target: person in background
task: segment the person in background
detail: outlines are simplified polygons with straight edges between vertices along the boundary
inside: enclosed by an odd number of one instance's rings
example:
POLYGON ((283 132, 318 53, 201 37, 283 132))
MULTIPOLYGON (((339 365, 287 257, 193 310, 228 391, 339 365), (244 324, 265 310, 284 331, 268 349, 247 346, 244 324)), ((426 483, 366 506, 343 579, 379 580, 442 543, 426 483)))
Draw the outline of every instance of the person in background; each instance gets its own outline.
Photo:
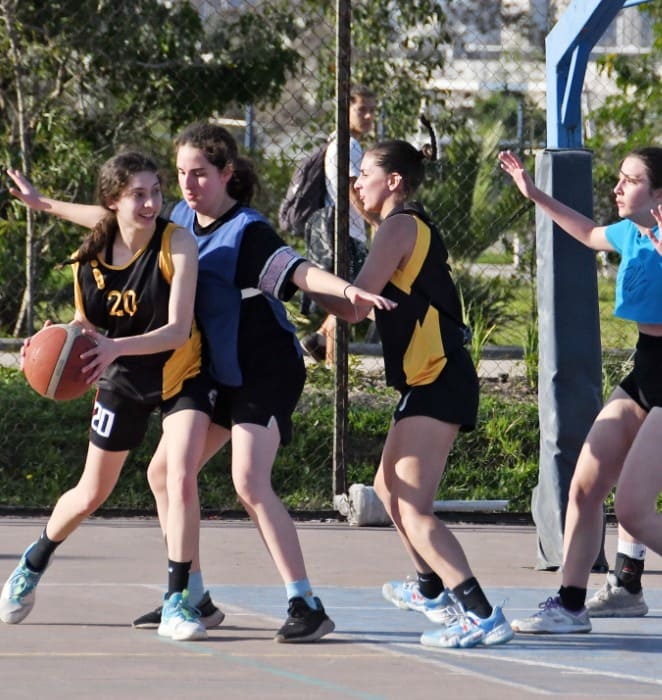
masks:
MULTIPOLYGON (((377 102, 375 93, 365 85, 358 84, 351 87, 350 92, 349 121, 350 138, 349 147, 349 235, 350 239, 349 262, 349 278, 354 280, 366 257, 368 244, 366 223, 373 231, 379 223, 377 216, 365 210, 354 188, 359 172, 362 155, 362 148, 360 140, 373 131, 377 102)), ((333 362, 333 352, 335 345, 335 316, 327 315, 316 332, 302 337, 302 345, 312 358, 319 362, 326 362, 327 366, 331 366, 333 362)), ((325 156, 326 207, 335 205, 338 196, 337 169, 338 160, 336 138, 331 135, 325 156)))
POLYGON ((608 578, 609 592, 645 614, 640 582, 644 555, 638 542, 662 553, 661 517, 656 510, 656 498, 662 487, 656 451, 662 423, 662 289, 660 227, 662 219, 662 148, 650 146, 634 150, 621 162, 616 185, 613 190, 620 221, 603 227, 543 192, 534 183, 518 157, 508 150, 499 154, 500 166, 512 179, 524 197, 528 198, 568 234, 595 251, 617 251, 621 255, 616 284, 615 315, 636 323, 639 331, 633 369, 613 392, 596 418, 581 449, 570 485, 564 532, 564 556, 561 587, 556 595, 548 598, 531 617, 513 621, 513 629, 526 633, 581 633, 591 631, 590 610, 586 604, 588 578, 602 541, 603 502, 616 485, 615 509, 619 524, 619 549, 629 550, 618 554, 613 578, 608 578))

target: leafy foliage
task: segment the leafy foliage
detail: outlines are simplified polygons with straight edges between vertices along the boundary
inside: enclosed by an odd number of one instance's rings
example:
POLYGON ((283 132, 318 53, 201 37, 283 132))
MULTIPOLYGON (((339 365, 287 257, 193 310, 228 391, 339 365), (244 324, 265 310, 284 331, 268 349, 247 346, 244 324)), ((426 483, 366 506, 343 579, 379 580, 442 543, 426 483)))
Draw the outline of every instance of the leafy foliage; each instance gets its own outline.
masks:
POLYGON ((653 2, 641 4, 638 10, 651 20, 653 40, 650 52, 633 55, 619 54, 608 54, 600 58, 599 65, 603 73, 615 79, 619 92, 608 97, 602 106, 588 115, 594 126, 592 137, 586 139, 586 145, 594 151, 595 217, 597 221, 606 223, 618 219, 612 191, 615 183, 618 164, 633 148, 659 144, 662 140, 662 87, 657 68, 662 60, 662 4, 653 2))
MULTIPOLYGON (((384 135, 401 138, 415 131, 418 115, 423 107, 436 114, 443 112, 443 95, 437 91, 433 93, 424 88, 444 63, 443 45, 449 40, 442 3, 432 0, 404 0, 399 2, 379 0, 359 0, 351 5, 352 52, 351 81, 368 85, 377 92, 383 114, 387 116, 382 126, 384 135)), ((318 101, 324 105, 333 97, 337 66, 334 53, 334 41, 320 42, 317 60, 319 81, 318 101)), ((305 27, 325 26, 331 28, 335 23, 335 4, 316 0, 303 0, 301 20, 305 27)))
MULTIPOLYGON (((61 493, 76 483, 82 470, 86 452, 91 393, 72 402, 54 402, 37 396, 27 385, 20 372, 0 368, 0 505, 31 508, 47 508, 53 505, 61 493)), ((537 478, 538 430, 536 401, 507 400, 485 395, 481 402, 478 430, 460 436, 454 446, 439 494, 444 499, 477 498, 508 498, 514 511, 528 512, 530 492, 537 478)), ((294 438, 292 444, 279 452, 273 473, 274 487, 286 504, 295 509, 331 508, 333 498, 331 485, 333 412, 329 389, 308 385, 294 420, 294 438)), ((394 393, 381 387, 366 390, 366 379, 361 378, 362 391, 353 393, 349 413, 350 434, 347 469, 349 483, 371 483, 378 464, 395 403, 394 393)), ((145 471, 160 436, 160 423, 154 416, 143 444, 130 455, 115 491, 104 505, 105 509, 130 509, 153 512, 153 501, 145 476, 145 471)), ((201 506, 206 510, 240 509, 230 478, 230 449, 224 449, 200 473, 199 482, 201 506)))
MULTIPOLYGON (((5 118, 0 125, 1 161, 21 169, 37 184, 65 198, 91 201, 98 164, 120 148, 133 146, 153 153, 162 164, 169 160, 172 135, 188 122, 211 116, 235 104, 276 101, 287 78, 301 58, 287 43, 293 31, 291 17, 268 6, 224 14, 222 22, 204 24, 196 8, 189 2, 164 3, 157 0, 109 2, 60 0, 52 3, 0 1, 0 45, 6 58, 0 65, 0 100, 5 118)), ((24 300, 19 292, 29 280, 36 290, 33 303, 58 296, 59 287, 51 285, 53 264, 67 257, 77 246, 81 233, 70 226, 36 217, 17 204, 4 203, 1 214, 6 217, 0 233, 0 289, 13 289, 13 300, 0 307, 0 326, 21 327, 24 300), (23 255, 17 253, 27 229, 23 255)))

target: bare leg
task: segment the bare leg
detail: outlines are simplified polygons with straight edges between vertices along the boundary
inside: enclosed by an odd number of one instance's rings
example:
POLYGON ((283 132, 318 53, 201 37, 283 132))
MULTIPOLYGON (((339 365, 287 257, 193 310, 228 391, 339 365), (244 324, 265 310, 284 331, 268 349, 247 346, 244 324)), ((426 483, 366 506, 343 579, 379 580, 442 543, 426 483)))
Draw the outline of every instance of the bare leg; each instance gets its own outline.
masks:
MULTIPOLYGON (((383 463, 381 463, 375 476, 373 485, 376 493, 382 502, 388 514, 394 522, 394 524, 403 544, 413 563, 416 572, 425 573, 429 573, 433 570, 420 556, 413 548, 411 544, 399 525, 394 518, 392 510, 392 502, 390 489, 386 486, 383 463)), ((438 489, 438 483, 435 489, 435 495, 438 489)))
POLYGON ((662 471, 659 465, 659 444, 662 427, 662 408, 655 407, 651 411, 639 431, 627 457, 616 492, 616 515, 625 528, 639 541, 645 544, 658 554, 662 554, 662 515, 657 512, 657 498, 662 489, 662 471))
POLYGON ((288 512, 272 488, 271 475, 273 464, 280 442, 280 436, 276 422, 272 420, 272 424, 268 428, 252 424, 243 424, 232 426, 232 477, 237 494, 259 531, 284 583, 302 580, 307 578, 303 556, 295 526, 288 512))
POLYGON ((65 539, 77 528, 80 523, 88 517, 104 503, 112 492, 117 482, 128 451, 116 452, 108 452, 89 443, 85 467, 80 479, 76 486, 66 492, 59 498, 47 523, 46 530, 47 537, 54 542, 59 542, 65 539))
MULTIPOLYGON (((167 529, 169 505, 167 482, 167 446, 163 435, 147 469, 147 478, 154 497, 160 525, 165 542, 167 529)), ((230 437, 231 432, 213 423, 208 429, 202 454, 199 458, 196 475, 208 460, 226 444, 230 437)), ((200 571, 199 538, 199 522, 198 523, 195 536, 195 550, 192 557, 191 573, 200 571)), ((199 521, 199 508, 197 515, 199 521)))
POLYGON ((208 416, 199 411, 183 410, 172 414, 165 418, 163 426, 163 441, 166 451, 166 487, 167 513, 165 517, 166 541, 169 559, 179 562, 187 562, 199 557, 199 542, 200 510, 197 485, 197 477, 203 453, 205 440, 210 422, 208 416))
POLYGON ((385 502, 417 569, 424 571, 431 569, 439 575, 448 587, 453 588, 473 575, 461 545, 448 528, 433 513, 433 503, 449 452, 459 428, 428 417, 417 416, 403 419, 390 427, 376 481, 376 489, 385 502))
POLYGON ((582 448, 571 483, 565 525, 564 546, 563 585, 586 588, 591 567, 599 553, 602 535, 603 507, 604 500, 617 481, 628 451, 646 414, 622 389, 617 388, 596 419, 582 448))

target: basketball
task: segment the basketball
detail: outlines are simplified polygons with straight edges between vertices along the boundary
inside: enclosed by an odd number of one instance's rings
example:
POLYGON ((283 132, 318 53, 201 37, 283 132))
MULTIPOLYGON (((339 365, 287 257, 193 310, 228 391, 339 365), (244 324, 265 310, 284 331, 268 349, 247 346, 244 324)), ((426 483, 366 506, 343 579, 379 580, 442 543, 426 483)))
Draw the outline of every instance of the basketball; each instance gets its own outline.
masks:
POLYGON ((88 362, 81 360, 80 355, 93 347, 95 343, 90 337, 83 334, 81 327, 64 324, 53 324, 45 327, 33 336, 25 349, 23 361, 23 371, 28 382, 33 389, 42 396, 60 401, 69 400, 80 397, 90 388, 81 369, 88 362))

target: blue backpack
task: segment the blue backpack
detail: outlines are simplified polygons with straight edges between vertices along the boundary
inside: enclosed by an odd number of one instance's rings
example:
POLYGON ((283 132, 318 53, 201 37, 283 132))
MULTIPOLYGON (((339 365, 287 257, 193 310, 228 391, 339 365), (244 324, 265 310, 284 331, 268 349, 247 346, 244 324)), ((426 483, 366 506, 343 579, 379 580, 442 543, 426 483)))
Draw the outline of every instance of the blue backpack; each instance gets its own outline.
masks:
POLYGON ((278 212, 278 222, 281 230, 289 232, 296 236, 303 237, 306 223, 314 212, 324 207, 326 192, 324 162, 328 143, 325 142, 297 164, 278 212))

